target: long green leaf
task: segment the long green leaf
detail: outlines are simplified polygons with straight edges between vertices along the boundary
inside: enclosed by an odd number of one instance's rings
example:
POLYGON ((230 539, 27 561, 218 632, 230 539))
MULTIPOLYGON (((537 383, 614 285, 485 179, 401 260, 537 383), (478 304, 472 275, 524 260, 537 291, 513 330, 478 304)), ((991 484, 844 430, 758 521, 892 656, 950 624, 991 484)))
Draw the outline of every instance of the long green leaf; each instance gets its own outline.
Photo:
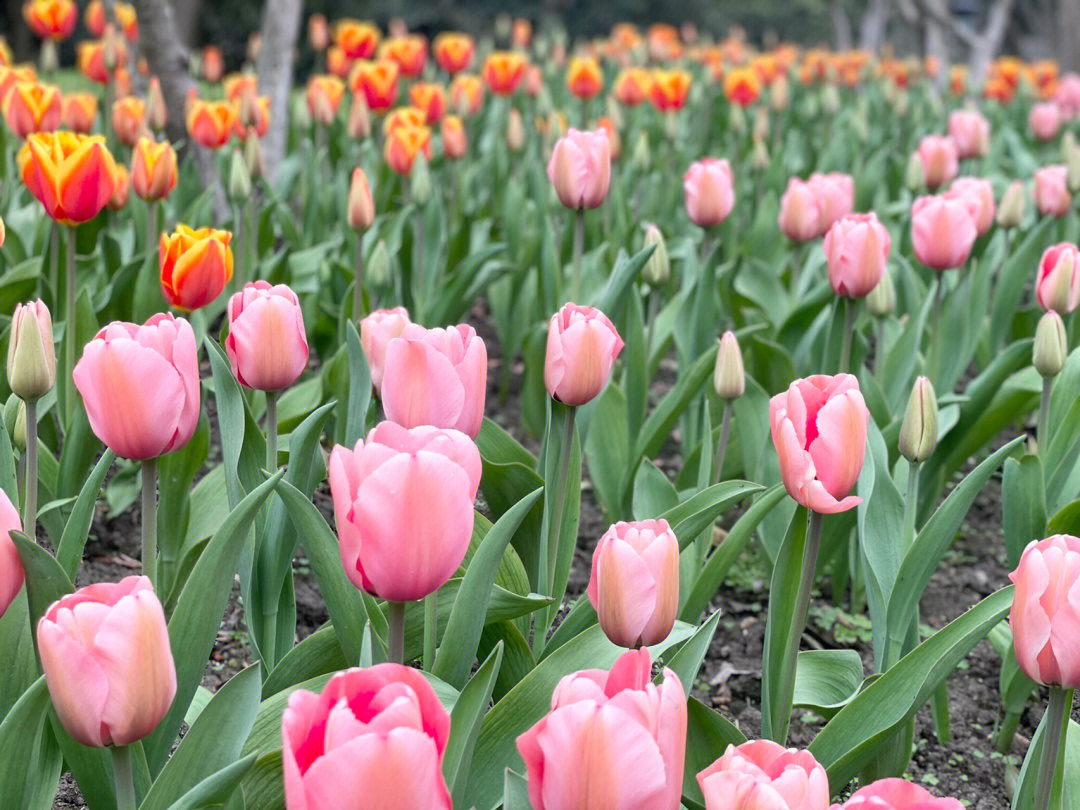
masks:
POLYGON ((22 810, 50 810, 60 774, 62 758, 48 721, 49 695, 43 675, 25 692, 0 725, 0 789, 0 807, 22 810))
POLYGON ((74 506, 65 526, 56 553, 56 559, 70 579, 75 579, 92 522, 97 501, 104 481, 116 457, 112 450, 106 449, 80 491, 74 506))
POLYGON ((503 646, 499 643, 480 666, 470 680, 461 691, 451 715, 451 731, 444 754, 443 773, 456 805, 460 805, 465 788, 472 756, 480 730, 482 719, 488 707, 501 663, 503 646))

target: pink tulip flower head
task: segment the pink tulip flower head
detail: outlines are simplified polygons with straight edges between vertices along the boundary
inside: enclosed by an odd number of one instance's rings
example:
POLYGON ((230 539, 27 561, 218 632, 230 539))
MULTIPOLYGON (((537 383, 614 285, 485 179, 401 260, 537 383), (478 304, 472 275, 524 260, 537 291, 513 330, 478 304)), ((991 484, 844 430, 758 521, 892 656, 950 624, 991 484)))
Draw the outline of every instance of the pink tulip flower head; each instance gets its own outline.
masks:
POLYGON ((956 143, 948 136, 932 134, 923 137, 918 144, 917 154, 923 167, 924 182, 928 189, 934 190, 951 180, 955 177, 958 171, 959 154, 956 143))
POLYGON ((549 324, 544 371, 545 386, 549 395, 556 400, 572 406, 582 405, 592 400, 604 389, 610 377, 612 367, 624 344, 615 327, 604 313, 595 308, 567 303, 553 316, 549 324))
POLYGON ((875 288, 885 271, 891 244, 891 236, 874 213, 848 215, 833 224, 824 238, 824 249, 827 259, 828 276, 833 290, 838 295, 854 298, 864 298, 875 288))
POLYGON ((1061 76, 1058 81, 1057 88, 1054 95, 1054 101, 1057 105, 1063 117, 1068 120, 1075 119, 1080 112, 1080 75, 1074 72, 1068 72, 1061 76))
POLYGON ((264 280, 257 280, 233 295, 228 302, 229 332, 225 342, 225 348, 235 377, 245 387, 265 391, 278 391, 293 384, 306 368, 309 352, 303 317, 298 298, 291 288, 283 284, 273 286, 264 280))
POLYGON ((685 173, 683 182, 686 210, 690 220, 700 227, 707 228, 717 226, 727 219, 733 208, 735 199, 732 170, 729 161, 708 157, 692 163, 685 173))
POLYGON ((808 182, 819 202, 820 214, 818 236, 823 236, 834 223, 853 212, 855 188, 853 178, 849 174, 838 172, 814 173, 809 177, 808 182))
POLYGON ((1040 261, 1035 286, 1035 292, 1038 303, 1045 310, 1053 310, 1062 315, 1070 313, 1080 306, 1080 251, 1075 244, 1068 243, 1060 243, 1049 248, 1044 252, 1040 261))
POLYGON ((916 256, 925 265, 937 271, 961 267, 966 263, 978 234, 971 207, 966 199, 938 195, 919 197, 912 205, 911 224, 913 245, 916 256))
POLYGON ((1072 207, 1072 196, 1067 185, 1067 167, 1062 164, 1042 167, 1036 171, 1034 175, 1033 198, 1040 215, 1060 218, 1066 216, 1072 207))
POLYGON ((780 201, 780 212, 778 216, 778 224, 783 234, 788 238, 797 242, 804 242, 817 238, 822 231, 821 222, 824 217, 822 208, 824 201, 818 197, 818 190, 808 182, 792 176, 780 201))
POLYGON ((601 205, 608 194, 611 168, 611 147, 607 131, 602 127, 594 131, 583 131, 571 128, 567 134, 556 142, 547 170, 548 176, 561 203, 569 209, 594 209, 601 205))
POLYGON ((832 810, 963 810, 964 806, 960 801, 954 798, 936 797, 923 787, 901 778, 885 778, 876 781, 854 792, 844 804, 834 804, 832 810))
POLYGON ((10 531, 22 531, 22 526, 18 511, 4 491, 0 489, 0 617, 2 617, 21 589, 24 581, 24 571, 16 547, 10 537, 10 531))
POLYGON ((381 386, 384 370, 386 348, 391 340, 400 336, 406 326, 411 323, 408 312, 403 306, 390 309, 375 310, 360 321, 360 339, 369 368, 374 389, 377 395, 381 395, 381 386))
POLYGON ((830 796, 827 773, 809 751, 786 749, 776 742, 762 739, 744 743, 738 746, 729 745, 724 754, 706 769, 697 774, 697 780, 704 796, 706 810, 827 810, 830 796))
POLYGON ((943 197, 960 199, 965 201, 976 227, 976 232, 980 236, 986 233, 994 223, 996 211, 995 199, 992 185, 988 179, 969 177, 961 177, 953 181, 943 197))
POLYGON ((976 110, 963 109, 953 111, 949 114, 947 127, 948 135, 956 144, 959 157, 963 159, 983 156, 988 153, 990 145, 990 125, 986 118, 976 110))
POLYGON ((1037 103, 1033 105, 1029 113, 1028 124, 1034 139, 1041 141, 1049 141, 1058 136, 1062 123, 1062 117, 1061 112, 1057 104, 1051 101, 1037 103))

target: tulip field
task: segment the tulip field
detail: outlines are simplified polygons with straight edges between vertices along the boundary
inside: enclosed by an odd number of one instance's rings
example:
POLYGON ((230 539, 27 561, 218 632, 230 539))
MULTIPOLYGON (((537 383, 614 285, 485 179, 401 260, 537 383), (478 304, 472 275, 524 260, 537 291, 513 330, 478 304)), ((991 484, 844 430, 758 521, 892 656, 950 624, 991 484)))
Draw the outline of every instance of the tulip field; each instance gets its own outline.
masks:
POLYGON ((38 63, 17 63, 0 37, 0 338, 7 350, 0 406, 0 810, 911 810, 1080 810, 1080 173, 1080 75, 1007 56, 991 60, 982 74, 927 58, 771 43, 665 25, 619 25, 602 38, 576 39, 523 19, 477 36, 314 16, 297 25, 314 60, 277 94, 260 79, 258 41, 240 55, 210 45, 179 66, 165 58, 151 0, 26 0, 23 20, 40 46, 38 63))

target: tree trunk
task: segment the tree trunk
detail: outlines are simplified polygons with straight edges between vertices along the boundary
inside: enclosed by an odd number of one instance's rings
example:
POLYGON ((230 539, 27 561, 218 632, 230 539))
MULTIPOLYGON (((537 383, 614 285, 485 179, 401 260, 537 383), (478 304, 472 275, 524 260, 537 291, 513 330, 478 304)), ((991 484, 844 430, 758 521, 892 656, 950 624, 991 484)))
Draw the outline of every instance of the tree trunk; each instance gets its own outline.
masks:
POLYGON ((1080 0, 1059 0, 1056 14, 1055 41, 1054 56, 1063 71, 1075 71, 1080 70, 1080 43, 1076 34, 1080 29, 1080 0))
MULTIPOLYGON (((936 81, 939 85, 947 73, 946 67, 951 61, 949 53, 948 34, 938 17, 928 15, 924 16, 924 56, 936 59, 941 68, 936 81)), ((927 4, 932 7, 937 15, 946 16, 948 12, 946 0, 927 0, 927 4)))
POLYGON ((889 18, 889 0, 870 0, 862 18, 860 29, 860 48, 874 53, 878 52, 884 40, 889 18))
POLYGON ((851 23, 844 9, 842 0, 832 0, 831 7, 831 14, 833 27, 834 43, 836 51, 844 51, 851 50, 853 42, 851 23))
POLYGON ((264 9, 261 30, 261 45, 257 65, 257 70, 260 92, 269 97, 271 106, 270 128, 263 140, 263 153, 265 161, 267 180, 272 183, 275 179, 284 155, 288 131, 294 53, 301 22, 302 0, 267 0, 264 9))
POLYGON ((176 35, 180 42, 189 50, 195 47, 198 22, 202 6, 202 0, 172 0, 172 6, 174 15, 176 35))

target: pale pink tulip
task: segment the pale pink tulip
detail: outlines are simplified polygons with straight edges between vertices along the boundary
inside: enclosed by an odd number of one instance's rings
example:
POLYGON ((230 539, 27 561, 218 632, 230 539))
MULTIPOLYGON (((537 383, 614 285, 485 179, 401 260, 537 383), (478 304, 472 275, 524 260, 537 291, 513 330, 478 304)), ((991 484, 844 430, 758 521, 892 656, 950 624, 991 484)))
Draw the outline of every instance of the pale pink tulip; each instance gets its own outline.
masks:
POLYGON ((858 479, 864 460, 869 414, 855 377, 849 373, 834 376, 818 375, 794 381, 786 391, 770 399, 770 418, 772 438, 778 454, 781 476, 789 495, 802 505, 816 512, 827 514, 845 511, 858 505, 862 499, 848 494, 858 479))
POLYGON ((24 581, 24 571, 16 548, 10 537, 10 531, 22 531, 22 526, 18 511, 4 491, 0 489, 0 617, 2 617, 21 589, 24 581))
POLYGON ((780 212, 778 216, 778 225, 785 236, 793 241, 804 242, 817 238, 822 231, 821 224, 823 217, 823 199, 819 199, 818 190, 807 181, 792 176, 780 201, 780 212))
POLYGON ((599 207, 607 196, 610 183, 611 159, 611 145, 606 130, 602 127, 594 131, 583 131, 571 128, 567 134, 556 142, 547 169, 548 176, 561 203, 569 209, 591 209, 599 207))
POLYGON ((392 309, 382 309, 374 311, 360 321, 360 339, 369 368, 372 382, 376 394, 381 394, 381 385, 383 376, 386 348, 391 340, 400 336, 405 327, 410 323, 409 314, 405 308, 400 306, 392 309))
POLYGON ((735 746, 729 744, 724 754, 704 770, 697 774, 697 780, 704 796, 706 810, 828 810, 830 795, 827 773, 809 751, 785 748, 776 742, 762 739, 735 746))
POLYGON ((301 688, 291 694, 281 720, 283 782, 286 810, 353 810, 359 806, 369 810, 452 810, 451 798, 442 773, 442 763, 450 732, 451 718, 420 670, 386 662, 369 668, 352 668, 332 676, 320 695, 301 688))
POLYGON ((1080 251, 1075 244, 1068 243, 1060 243, 1049 248, 1044 252, 1040 261, 1035 286, 1035 292, 1038 303, 1045 310, 1053 310, 1062 315, 1070 313, 1080 306, 1080 251))
POLYGON ((552 711, 517 739, 517 747, 527 767, 529 797, 534 810, 579 810, 600 806, 622 810, 679 810, 686 748, 687 702, 680 680, 667 668, 660 686, 651 683, 651 656, 645 648, 624 652, 609 671, 585 670, 563 677, 552 695, 552 711))
POLYGON ((994 223, 996 211, 995 199, 992 185, 988 179, 969 177, 961 177, 953 181, 943 196, 950 198, 960 199, 965 201, 976 227, 977 234, 981 236, 987 232, 994 223))
POLYGON ((96 436, 119 456, 134 460, 154 458, 184 446, 194 433, 200 413, 200 394, 197 349, 193 330, 187 321, 169 314, 156 314, 143 325, 117 321, 105 326, 86 347, 73 372, 73 379, 84 401, 91 428, 96 436))
POLYGON ((1036 171, 1034 175, 1033 198, 1040 215, 1060 218, 1066 216, 1072 207, 1072 196, 1067 185, 1067 167, 1060 164, 1042 167, 1036 171))
POLYGON ((556 400, 572 406, 583 405, 599 395, 608 382, 612 367, 624 344, 615 327, 604 313, 595 308, 567 303, 551 319, 548 332, 544 374, 545 386, 549 395, 556 400))
POLYGON ((1074 72, 1067 72, 1059 78, 1057 88, 1054 94, 1054 99, 1063 117, 1069 120, 1075 119, 1080 112, 1080 75, 1074 72))
POLYGON ((830 173, 813 173, 807 181, 818 200, 820 212, 818 236, 823 236, 835 222, 854 211, 854 181, 851 175, 839 172, 830 173))
POLYGON ((923 167, 923 174, 926 187, 932 191, 957 176, 959 155, 956 143, 950 137, 933 134, 924 136, 920 141, 917 150, 917 154, 923 167))
POLYGON ((387 419, 409 428, 425 425, 459 430, 476 439, 483 420, 486 395, 487 351, 483 340, 470 325, 462 324, 444 329, 426 329, 416 324, 406 324, 399 337, 389 340, 384 358, 382 382, 382 402, 387 419))
POLYGON ((365 592, 392 601, 418 601, 439 588, 456 572, 467 551, 474 521, 473 509, 481 471, 480 453, 467 434, 428 426, 406 429, 392 422, 382 422, 351 450, 339 445, 331 452, 328 471, 343 564, 350 581, 365 592))
POLYGON ((707 157, 693 163, 684 174, 683 183, 686 210, 690 220, 700 227, 709 228, 721 224, 731 214, 735 201, 735 196, 731 166, 728 161, 707 157))
POLYGON ((986 118, 975 109, 953 110, 949 115, 947 129, 949 137, 953 140, 957 147, 959 157, 963 159, 983 156, 988 153, 990 145, 990 125, 986 118))
POLYGON ((1034 138, 1041 141, 1053 140, 1059 133, 1062 123, 1062 113, 1055 102, 1041 102, 1033 105, 1029 113, 1028 121, 1031 132, 1034 138))
POLYGON ((911 224, 914 252, 921 263, 937 271, 961 267, 967 260, 978 234, 971 207, 965 199, 938 195, 919 197, 912 205, 911 224))
POLYGON ((844 803, 833 805, 832 810, 963 810, 964 806, 960 801, 954 798, 936 797, 923 787, 901 778, 885 778, 876 781, 858 790, 844 803))
POLYGON ((229 332, 225 342, 225 348, 235 377, 245 387, 265 391, 277 391, 292 385, 306 368, 309 352, 303 316, 297 296, 286 284, 271 285, 264 280, 257 280, 233 295, 228 302, 229 332))
POLYGON ((885 270, 891 245, 891 236, 873 212, 866 214, 855 214, 849 215, 834 223, 825 236, 824 243, 829 281, 835 294, 855 298, 863 298, 871 292, 880 280, 885 270))
POLYGON ((619 522, 610 527, 598 542, 593 554, 591 573, 587 591, 589 600, 598 614, 600 624, 606 636, 616 645, 629 648, 658 644, 668 637, 677 615, 679 602, 679 544, 667 521, 660 519, 634 522, 619 522))
POLYGON ((163 609, 147 577, 134 575, 115 583, 100 583, 86 586, 52 604, 38 623, 37 635, 42 667, 53 705, 67 733, 81 744, 94 747, 125 746, 148 736, 168 713, 176 693, 176 673, 163 609))
POLYGON ((1022 554, 1018 567, 1009 575, 1016 588, 1009 618, 1017 661, 1025 674, 1038 683, 1072 689, 1080 689, 1080 538, 1068 535, 1055 535, 1045 539, 1031 542, 1022 554))

